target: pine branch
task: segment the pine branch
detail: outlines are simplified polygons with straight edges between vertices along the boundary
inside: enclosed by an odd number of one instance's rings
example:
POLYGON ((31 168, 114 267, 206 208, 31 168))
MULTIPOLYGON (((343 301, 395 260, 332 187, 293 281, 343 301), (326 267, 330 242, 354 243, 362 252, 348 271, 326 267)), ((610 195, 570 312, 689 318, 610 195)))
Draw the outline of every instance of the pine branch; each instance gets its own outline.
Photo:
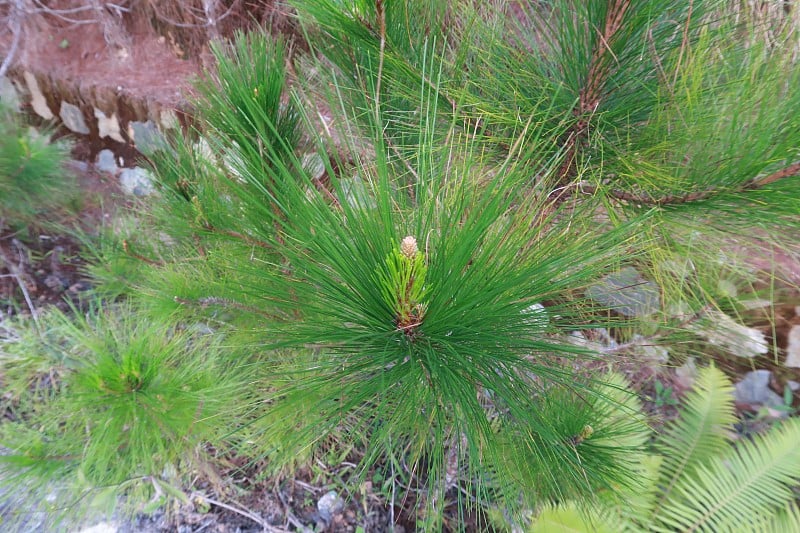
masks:
MULTIPOLYGON (((589 130, 589 116, 597 110, 601 102, 603 90, 612 71, 611 60, 617 61, 611 47, 612 40, 622 27, 625 15, 630 4, 630 0, 614 0, 608 8, 602 30, 598 36, 599 39, 594 48, 586 80, 579 93, 579 100, 572 112, 577 119, 567 136, 565 143, 565 150, 566 156, 559 172, 559 181, 563 186, 574 173, 577 151, 581 141, 587 137, 589 130)), ((557 201, 564 198, 564 194, 558 194, 557 201)))

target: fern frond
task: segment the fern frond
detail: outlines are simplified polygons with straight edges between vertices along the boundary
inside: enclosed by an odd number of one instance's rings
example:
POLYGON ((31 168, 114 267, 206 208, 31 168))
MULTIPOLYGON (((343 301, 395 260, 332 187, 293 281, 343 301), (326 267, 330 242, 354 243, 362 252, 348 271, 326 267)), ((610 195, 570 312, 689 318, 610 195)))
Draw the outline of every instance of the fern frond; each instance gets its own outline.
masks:
POLYGON ((753 531, 768 533, 781 533, 789 531, 800 531, 800 508, 794 500, 786 505, 786 507, 773 516, 767 517, 763 526, 759 525, 753 528, 753 531))
POLYGON ((767 433, 737 447, 735 452, 711 458, 706 465, 699 466, 692 475, 685 475, 675 486, 673 496, 656 518, 661 525, 671 530, 720 532, 748 530, 773 515, 794 498, 793 488, 800 480, 800 447, 796 446, 800 438, 800 420, 790 419, 767 433))
POLYGON ((658 485, 664 487, 659 500, 652 511, 653 515, 657 514, 660 507, 670 500, 672 491, 678 481, 697 466, 714 457, 731 442, 732 425, 736 422, 733 405, 733 386, 724 374, 715 367, 711 366, 700 371, 695 388, 687 395, 679 420, 670 426, 659 438, 657 448, 664 458, 658 485))
POLYGON ((529 533, 565 533, 569 532, 582 533, 616 533, 633 530, 633 526, 620 516, 616 515, 608 508, 601 507, 581 508, 574 502, 570 502, 564 505, 547 505, 538 516, 533 526, 529 529, 529 533))

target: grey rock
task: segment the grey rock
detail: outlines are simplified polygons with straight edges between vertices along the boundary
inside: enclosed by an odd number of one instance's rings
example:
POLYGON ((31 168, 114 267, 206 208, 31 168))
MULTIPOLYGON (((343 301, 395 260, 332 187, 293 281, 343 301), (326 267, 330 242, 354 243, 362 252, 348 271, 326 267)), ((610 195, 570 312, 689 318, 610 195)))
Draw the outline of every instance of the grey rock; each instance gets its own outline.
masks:
POLYGON ((650 315, 660 309, 660 292, 658 287, 655 283, 645 280, 634 267, 626 267, 617 272, 606 276, 598 283, 589 287, 586 292, 588 297, 628 317, 642 317, 650 315))
POLYGON ((359 174, 355 174, 352 178, 341 179, 340 183, 342 194, 347 202, 354 208, 358 208, 375 209, 377 205, 375 200, 371 195, 363 180, 359 174))
POLYGON ((118 533, 119 527, 115 524, 107 522, 101 522, 92 526, 83 529, 78 533, 118 533))
POLYGON ((783 398, 769 388, 771 376, 771 371, 762 369, 748 372, 745 376, 735 387, 735 398, 737 402, 745 404, 758 405, 762 405, 768 407, 783 407, 783 398))
POLYGON ((111 174, 115 174, 118 170, 114 153, 108 149, 104 149, 99 152, 97 156, 95 166, 97 170, 111 174))
POLYGON ((335 515, 341 513, 344 508, 344 500, 340 497, 336 491, 329 491, 318 500, 317 507, 320 517, 327 523, 329 523, 335 515))
POLYGON ((5 108, 15 111, 19 111, 21 104, 20 96, 15 86, 11 80, 5 76, 1 76, 0 79, 0 102, 5 108))
POLYGON ((128 127, 129 135, 133 140, 137 150, 146 155, 151 154, 158 150, 165 148, 167 145, 166 140, 153 122, 149 120, 145 122, 132 121, 128 127))
POLYGON ((66 127, 75 133, 86 135, 90 134, 90 131, 85 122, 81 109, 78 107, 65 101, 62 101, 59 115, 66 127))
POLYGON ((784 365, 787 367, 796 368, 800 367, 800 325, 793 325, 788 333, 787 340, 787 350, 786 348, 787 356, 784 365))
POLYGON ((549 315, 545 307, 539 303, 535 303, 522 310, 522 314, 525 315, 524 322, 537 329, 546 329, 549 325, 550 322, 549 315))
POLYGON ((763 332, 757 329, 744 326, 723 312, 716 310, 711 310, 706 312, 702 319, 697 322, 690 324, 687 328, 704 338, 711 344, 719 347, 735 355, 742 357, 753 357, 767 353, 769 349, 769 344, 763 332))
POLYGON ((78 173, 87 173, 89 170, 89 165, 87 162, 78 160, 68 160, 65 164, 67 168, 73 172, 78 173))
POLYGON ((326 171, 325 164, 321 156, 315 152, 310 152, 302 155, 302 166, 313 180, 318 180, 322 178, 326 171))
POLYGON ((145 169, 139 167, 135 167, 131 169, 127 168, 122 170, 119 177, 122 188, 127 193, 139 197, 147 196, 155 192, 155 188, 150 173, 145 169))

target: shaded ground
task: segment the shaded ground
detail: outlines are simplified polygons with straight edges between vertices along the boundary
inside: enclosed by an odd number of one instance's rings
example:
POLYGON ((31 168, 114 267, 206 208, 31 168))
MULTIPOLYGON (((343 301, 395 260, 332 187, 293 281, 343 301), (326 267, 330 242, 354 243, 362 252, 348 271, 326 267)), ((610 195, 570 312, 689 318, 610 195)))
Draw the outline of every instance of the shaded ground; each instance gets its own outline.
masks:
POLYGON ((71 302, 76 304, 81 292, 90 288, 81 271, 83 260, 80 255, 81 245, 74 231, 85 231, 90 234, 111 221, 116 209, 127 204, 116 181, 100 173, 94 171, 93 166, 81 161, 71 161, 65 170, 76 179, 74 194, 69 207, 58 213, 41 213, 39 219, 33 223, 19 227, 7 226, 0 229, 0 319, 21 313, 26 315, 35 314, 42 306, 53 305, 65 311, 71 302))

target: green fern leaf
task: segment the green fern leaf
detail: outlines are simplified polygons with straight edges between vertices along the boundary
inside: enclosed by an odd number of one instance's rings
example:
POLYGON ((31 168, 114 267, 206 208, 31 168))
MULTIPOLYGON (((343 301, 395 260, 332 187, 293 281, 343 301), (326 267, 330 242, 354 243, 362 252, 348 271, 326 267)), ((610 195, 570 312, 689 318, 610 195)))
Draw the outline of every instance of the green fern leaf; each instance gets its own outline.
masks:
MULTIPOLYGON (((656 520, 671 530, 720 532, 725 531, 749 531, 780 511, 783 506, 794 499, 793 487, 800 481, 800 447, 796 446, 800 438, 800 419, 791 419, 767 433, 737 447, 733 453, 711 458, 705 465, 697 467, 691 475, 684 475, 675 486, 673 497, 664 506, 656 520)), ((792 511, 785 520, 797 519, 796 512, 792 511)))
POLYGON ((666 429, 657 443, 657 449, 664 457, 658 486, 663 487, 659 500, 652 511, 652 515, 658 514, 659 508, 670 500, 673 488, 687 473, 691 473, 695 467, 716 456, 730 444, 733 424, 736 422, 733 403, 733 387, 725 375, 717 368, 711 366, 700 371, 695 388, 686 396, 679 420, 666 429))
POLYGON ((763 527, 759 526, 754 527, 753 531, 768 533, 783 533, 789 531, 800 531, 800 508, 794 500, 782 510, 775 515, 767 518, 763 527))
POLYGON ((529 533, 616 533, 631 530, 631 524, 627 523, 623 518, 617 515, 610 509, 593 507, 589 508, 581 508, 574 502, 570 502, 564 505, 553 506, 549 505, 539 514, 536 521, 530 529, 529 533))

